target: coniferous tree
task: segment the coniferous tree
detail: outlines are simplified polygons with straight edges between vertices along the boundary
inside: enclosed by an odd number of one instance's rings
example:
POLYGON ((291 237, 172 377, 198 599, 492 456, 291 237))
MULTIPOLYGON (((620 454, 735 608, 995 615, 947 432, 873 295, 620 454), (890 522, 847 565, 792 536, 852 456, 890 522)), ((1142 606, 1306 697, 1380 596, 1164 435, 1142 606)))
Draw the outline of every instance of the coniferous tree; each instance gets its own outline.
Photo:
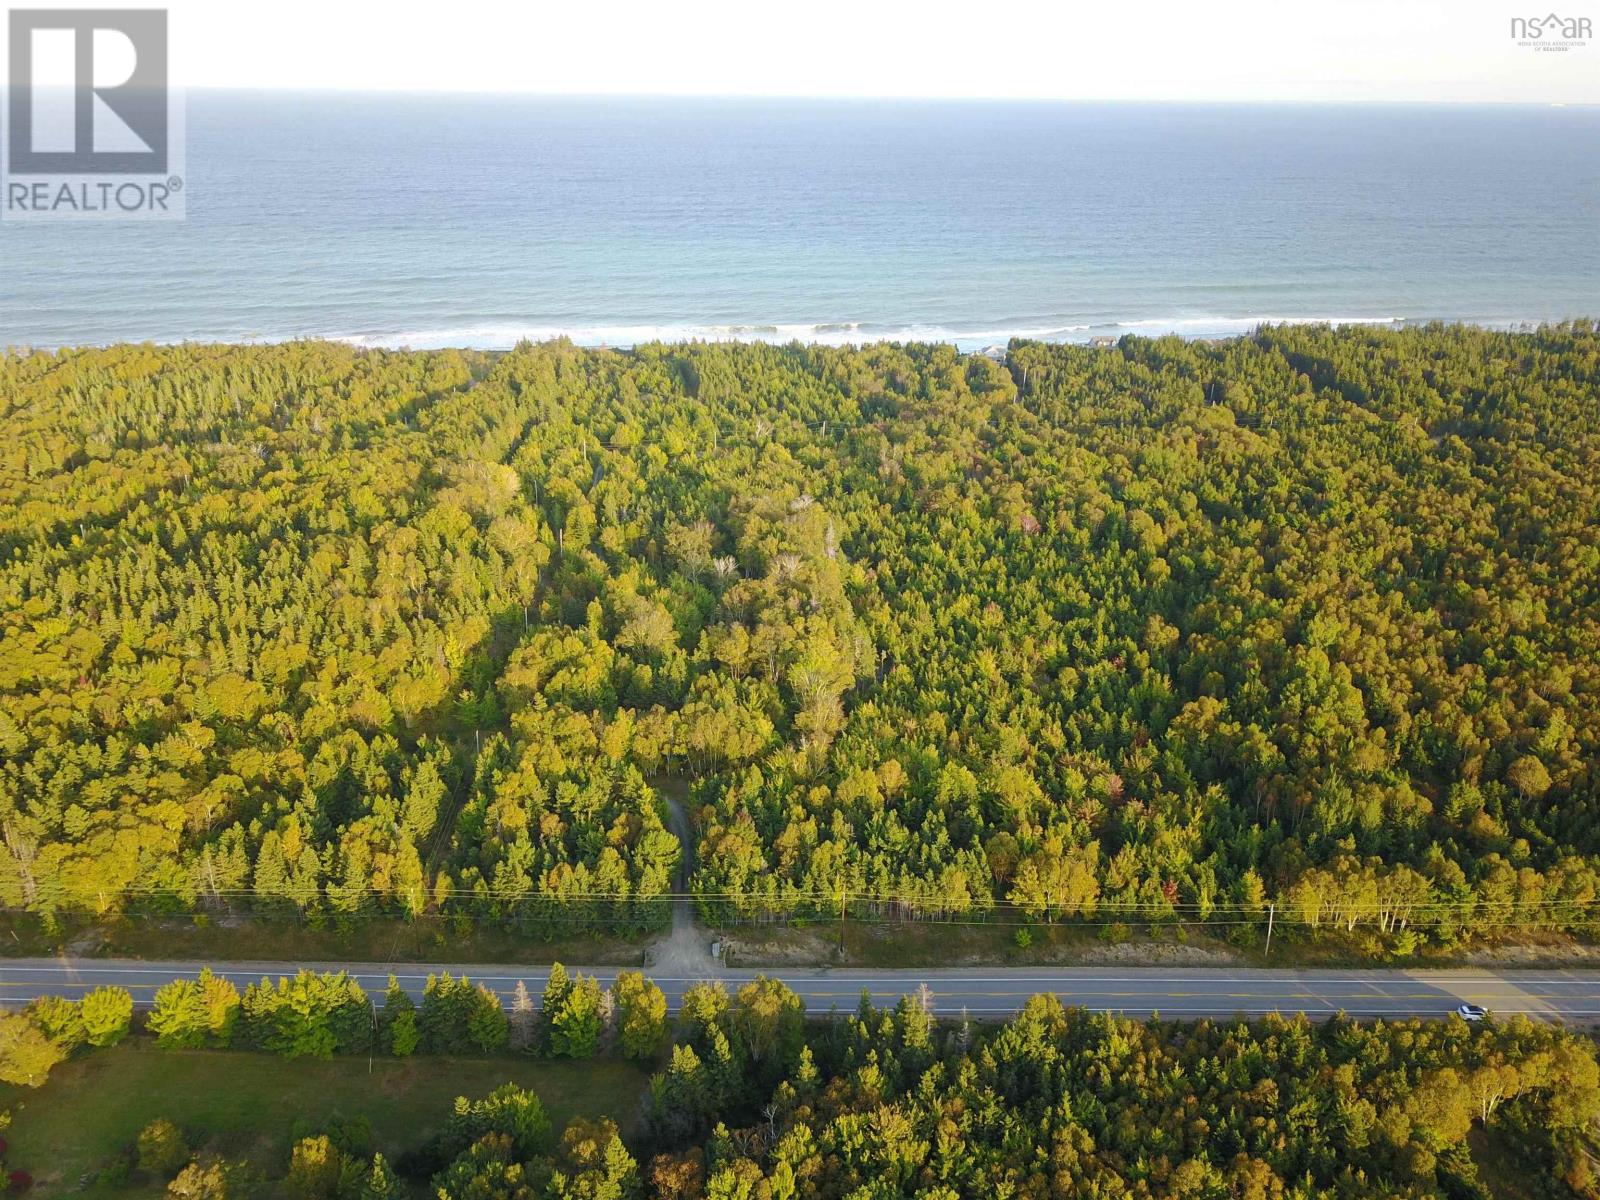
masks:
POLYGON ((524 1052, 531 1050, 536 1044, 539 1017, 538 1010, 524 981, 519 979, 516 984, 510 1010, 508 1014, 508 1038, 510 1047, 515 1051, 524 1052))

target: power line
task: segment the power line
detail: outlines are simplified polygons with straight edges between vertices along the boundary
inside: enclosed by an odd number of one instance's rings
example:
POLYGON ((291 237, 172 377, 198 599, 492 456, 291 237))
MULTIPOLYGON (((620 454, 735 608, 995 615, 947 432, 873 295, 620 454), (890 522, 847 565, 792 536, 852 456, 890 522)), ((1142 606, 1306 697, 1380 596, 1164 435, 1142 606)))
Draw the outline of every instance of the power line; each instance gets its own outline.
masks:
MULTIPOLYGON (((1196 925, 1207 929, 1259 925, 1267 921, 1267 910, 1238 904, 1207 906, 1189 903, 1094 901, 1032 908, 1012 901, 976 900, 967 907, 931 904, 927 898, 845 891, 843 916, 860 924, 892 923, 1015 928, 1054 925, 1071 928, 1104 928, 1133 923, 1196 925), (899 915, 862 914, 861 907, 898 909, 899 915)), ((573 906, 606 902, 636 909, 663 908, 681 900, 734 909, 712 915, 723 923, 739 925, 815 920, 831 913, 841 900, 840 893, 675 891, 644 894, 614 891, 556 892, 527 888, 513 891, 458 891, 437 903, 430 894, 418 897, 434 910, 410 913, 411 920, 429 917, 446 919, 478 906, 525 905, 543 925, 589 927, 595 914, 572 911, 573 906)), ((1278 921, 1304 928, 1353 931, 1376 918, 1386 932, 1436 929, 1465 921, 1474 929, 1584 929, 1600 927, 1600 920, 1589 916, 1600 900, 1545 901, 1504 910, 1503 902, 1464 900, 1413 905, 1330 905, 1307 914, 1291 905, 1277 910, 1278 921)), ((406 896, 369 887, 357 895, 390 903, 346 909, 322 907, 329 898, 319 890, 310 891, 299 904, 293 896, 265 896, 252 888, 210 889, 196 896, 280 903, 294 908, 300 919, 313 914, 340 920, 399 920, 392 905, 406 896)), ((115 894, 127 900, 139 896, 176 897, 179 891, 142 885, 115 894)), ((57 888, 43 898, 69 911, 81 907, 86 897, 67 897, 57 888)), ((38 915, 36 906, 4 906, 0 913, 38 915)), ((269 909, 257 916, 271 920, 277 915, 269 909)))

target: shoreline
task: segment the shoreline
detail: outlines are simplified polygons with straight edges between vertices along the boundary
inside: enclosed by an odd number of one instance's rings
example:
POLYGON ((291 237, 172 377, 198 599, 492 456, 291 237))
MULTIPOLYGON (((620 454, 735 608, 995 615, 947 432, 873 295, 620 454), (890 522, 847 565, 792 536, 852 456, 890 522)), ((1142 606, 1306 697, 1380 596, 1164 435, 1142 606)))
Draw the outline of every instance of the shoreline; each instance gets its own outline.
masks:
POLYGON ((858 322, 619 325, 512 325, 395 332, 312 332, 265 334, 224 333, 0 344, 0 352, 11 355, 139 345, 170 346, 195 345, 255 346, 321 341, 343 343, 362 350, 427 352, 453 350, 493 353, 509 351, 523 342, 541 343, 565 339, 584 349, 630 350, 647 345, 722 344, 858 348, 879 344, 951 345, 964 354, 1001 351, 1012 341, 1089 346, 1114 344, 1125 336, 1155 339, 1171 336, 1194 342, 1216 342, 1248 337, 1267 327, 1330 326, 1335 328, 1361 326, 1390 331, 1445 326, 1509 333, 1529 333, 1595 319, 1586 313, 1555 318, 1497 319, 1379 316, 1229 317, 1188 317, 1112 322, 1057 324, 1022 322, 962 327, 858 322))

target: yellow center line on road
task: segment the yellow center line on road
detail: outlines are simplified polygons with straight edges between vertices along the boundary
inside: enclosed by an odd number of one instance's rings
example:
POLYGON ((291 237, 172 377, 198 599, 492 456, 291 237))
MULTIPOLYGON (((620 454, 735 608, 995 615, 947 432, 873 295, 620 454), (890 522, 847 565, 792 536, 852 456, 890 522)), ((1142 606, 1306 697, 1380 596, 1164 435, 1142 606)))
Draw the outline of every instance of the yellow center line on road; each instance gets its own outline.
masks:
MULTIPOLYGON (((155 991, 161 988, 164 984, 146 983, 131 983, 127 984, 113 984, 131 992, 143 990, 155 991)), ((50 993, 38 992, 37 985, 9 980, 0 982, 0 987, 9 988, 28 988, 39 995, 54 994, 50 993)), ((102 985, 93 983, 89 981, 78 981, 66 980, 60 986, 77 988, 89 990, 102 985)))

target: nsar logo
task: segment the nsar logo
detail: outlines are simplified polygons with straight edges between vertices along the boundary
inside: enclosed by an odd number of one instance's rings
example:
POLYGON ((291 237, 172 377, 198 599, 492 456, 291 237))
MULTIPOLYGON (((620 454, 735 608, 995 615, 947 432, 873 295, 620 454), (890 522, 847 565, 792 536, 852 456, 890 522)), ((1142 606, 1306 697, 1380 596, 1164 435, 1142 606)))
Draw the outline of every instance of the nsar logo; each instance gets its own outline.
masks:
POLYGON ((1542 16, 1511 17, 1511 37, 1521 46, 1542 51, 1564 52, 1583 47, 1592 36, 1592 21, 1586 16, 1565 16, 1552 12, 1542 16))

